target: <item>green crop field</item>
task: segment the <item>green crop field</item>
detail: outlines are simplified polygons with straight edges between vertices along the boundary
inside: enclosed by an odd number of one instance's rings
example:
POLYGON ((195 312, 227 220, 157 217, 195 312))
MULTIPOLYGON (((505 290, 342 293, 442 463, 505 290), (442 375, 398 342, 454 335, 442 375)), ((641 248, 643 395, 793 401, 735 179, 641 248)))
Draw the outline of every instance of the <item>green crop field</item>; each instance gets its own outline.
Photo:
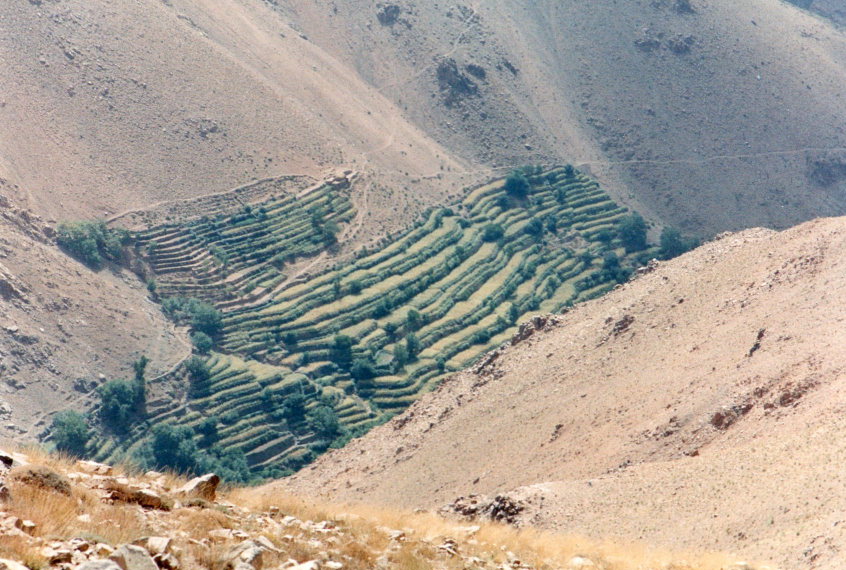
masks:
POLYGON ((326 186, 299 198, 286 196, 229 216, 152 229, 139 236, 146 261, 156 275, 159 296, 197 297, 220 308, 223 322, 211 353, 205 357, 209 377, 201 383, 178 371, 187 395, 179 403, 153 413, 120 444, 101 441, 99 459, 114 459, 141 447, 151 425, 169 421, 196 429, 211 416, 217 423, 215 446, 243 454, 255 476, 276 476, 301 466, 332 444, 338 445, 406 408, 447 374, 460 369, 509 338, 520 322, 535 312, 553 312, 608 291, 654 253, 651 249, 627 255, 615 228, 627 212, 612 201, 594 182, 570 167, 547 170, 528 166, 518 179, 529 183, 517 190, 503 178, 469 192, 460 203, 428 212, 417 224, 379 249, 359 252, 354 259, 306 280, 286 280, 286 266, 332 247, 339 226, 355 215, 346 190, 326 186))

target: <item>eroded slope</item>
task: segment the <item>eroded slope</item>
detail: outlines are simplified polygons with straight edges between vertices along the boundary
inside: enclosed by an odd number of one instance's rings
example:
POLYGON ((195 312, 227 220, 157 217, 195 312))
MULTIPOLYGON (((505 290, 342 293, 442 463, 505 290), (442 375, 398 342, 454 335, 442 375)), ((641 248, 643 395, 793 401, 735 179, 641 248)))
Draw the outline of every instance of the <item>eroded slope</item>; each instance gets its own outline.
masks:
POLYGON ((525 521, 600 536, 622 536, 665 545, 733 549, 747 556, 771 558, 788 568, 835 568, 846 538, 842 531, 844 433, 843 340, 846 219, 814 221, 782 233, 754 229, 724 238, 668 263, 604 297, 552 318, 548 329, 510 348, 487 366, 458 375, 394 420, 282 483, 283 487, 334 498, 433 507, 468 493, 494 494, 526 485, 517 495, 532 501, 525 521))

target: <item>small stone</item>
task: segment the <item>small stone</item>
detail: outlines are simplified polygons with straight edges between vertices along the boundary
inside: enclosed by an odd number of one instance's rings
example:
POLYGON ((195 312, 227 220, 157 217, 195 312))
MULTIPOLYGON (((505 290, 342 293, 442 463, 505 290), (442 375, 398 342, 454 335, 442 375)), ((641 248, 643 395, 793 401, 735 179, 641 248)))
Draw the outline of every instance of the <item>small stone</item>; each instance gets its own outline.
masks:
POLYGON ((339 570, 343 568, 345 566, 341 563, 336 561, 326 561, 328 562, 324 562, 323 566, 331 570, 339 570))
POLYGON ((232 529, 212 529, 207 534, 208 538, 215 542, 221 542, 234 539, 234 535, 232 529))
POLYGON ((241 543, 229 551, 225 557, 228 565, 235 566, 239 563, 245 563, 257 570, 261 570, 263 566, 263 556, 265 549, 254 541, 250 540, 241 543))
POLYGON ((99 556, 104 557, 108 557, 113 553, 115 549, 111 546, 105 543, 98 543, 95 545, 94 552, 99 556))
POLYGON ((579 556, 575 556, 569 560, 568 564, 568 568, 573 569, 592 568, 596 567, 595 563, 591 560, 587 558, 579 556))
POLYGON ((277 553, 281 552, 266 536, 261 535, 254 539, 254 542, 265 549, 269 551, 277 553))
POLYGON ((20 563, 11 560, 5 559, 0 559, 0 570, 29 570, 28 567, 20 563))
POLYGON ((77 521, 81 522, 82 523, 91 523, 92 519, 90 515, 91 514, 85 513, 78 516, 77 517, 77 521))
POLYGON ((37 526, 33 521, 27 520, 23 520, 18 527, 19 529, 28 534, 31 535, 33 534, 37 526))
POLYGON ((171 538, 163 537, 149 537, 146 541, 146 548, 150 554, 154 555, 161 554, 166 554, 171 552, 172 540, 171 538))
POLYGON ((173 554, 169 553, 165 553, 161 554, 156 554, 154 557, 154 561, 156 562, 160 569, 167 570, 179 570, 181 566, 180 562, 173 554))
POLYGON ((75 570, 122 570, 120 566, 116 563, 110 560, 97 560, 93 561, 88 561, 80 566, 75 570))
POLYGON ((192 479, 181 488, 177 493, 189 496, 196 497, 209 501, 214 501, 216 497, 216 489, 220 482, 220 478, 215 474, 211 473, 203 476, 192 479))
POLYGON ((107 476, 112 474, 113 469, 111 466, 87 460, 80 460, 76 463, 82 470, 92 474, 105 475, 107 476))
POLYGON ((109 558, 114 562, 123 570, 158 570, 158 566, 145 548, 133 545, 123 545, 116 550, 109 558))
POLYGON ((54 550, 48 558, 50 564, 55 565, 72 562, 73 558, 73 554, 72 551, 66 549, 54 550))
POLYGON ((287 570, 320 570, 320 564, 317 560, 313 560, 291 567, 287 570))

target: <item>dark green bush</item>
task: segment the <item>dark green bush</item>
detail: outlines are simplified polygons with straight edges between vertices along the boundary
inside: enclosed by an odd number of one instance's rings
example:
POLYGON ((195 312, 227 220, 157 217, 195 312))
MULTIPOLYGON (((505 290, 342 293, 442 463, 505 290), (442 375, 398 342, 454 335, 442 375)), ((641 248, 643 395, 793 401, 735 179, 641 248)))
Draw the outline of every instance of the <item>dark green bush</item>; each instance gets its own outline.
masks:
POLYGON ((131 242, 131 236, 127 230, 121 229, 111 229, 107 227, 105 221, 64 222, 59 224, 57 234, 57 243, 67 253, 94 269, 100 269, 106 259, 117 263, 122 257, 122 248, 131 242))
POLYGON ((84 457, 86 454, 86 446, 91 436, 91 432, 83 415, 75 411, 69 410, 57 413, 52 420, 51 428, 52 438, 55 444, 57 450, 68 454, 75 457, 84 457))
POLYGON ((642 250, 647 247, 647 226, 644 218, 635 212, 622 218, 618 226, 618 234, 622 244, 625 248, 626 252, 630 253, 642 250))
POLYGON ((694 238, 685 238, 677 229, 670 227, 665 227, 662 231, 660 238, 660 255, 662 259, 670 259, 678 256, 698 246, 698 241, 694 238))
POLYGON ((493 223, 485 225, 482 232, 482 237, 483 241, 488 242, 495 242, 501 239, 504 235, 504 230, 501 225, 493 223))
POLYGON ((120 379, 109 381, 98 388, 101 403, 100 416, 103 422, 112 429, 119 432, 124 432, 128 430, 132 421, 135 417, 138 406, 137 398, 138 392, 134 383, 120 379))
POLYGON ((210 336, 203 332, 198 331, 191 334, 191 340, 196 350, 201 354, 206 354, 214 347, 214 342, 210 336))

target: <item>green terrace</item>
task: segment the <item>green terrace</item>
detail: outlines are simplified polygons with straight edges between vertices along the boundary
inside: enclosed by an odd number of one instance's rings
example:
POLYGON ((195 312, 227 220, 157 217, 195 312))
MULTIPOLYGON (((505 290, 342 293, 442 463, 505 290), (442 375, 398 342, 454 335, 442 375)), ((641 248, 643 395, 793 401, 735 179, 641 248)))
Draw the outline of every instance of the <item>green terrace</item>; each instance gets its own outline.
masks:
POLYGON ((186 385, 183 402, 154 412, 118 444, 113 440, 100 442, 98 458, 113 460, 142 447, 150 425, 171 422, 193 428, 198 445, 242 453, 255 476, 278 476, 302 466, 331 445, 337 445, 402 411, 449 373, 466 368, 486 352, 507 341, 529 314, 559 311, 575 303, 601 295, 628 278, 633 269, 655 255, 655 250, 628 247, 617 228, 630 213, 613 202, 593 181, 569 166, 547 170, 533 166, 470 191, 459 204, 430 211, 412 228, 377 249, 359 251, 352 260, 306 280, 286 280, 286 266, 297 259, 314 256, 332 246, 339 226, 355 215, 344 189, 325 187, 298 198, 284 197, 227 218, 198 220, 184 225, 151 229, 140 237, 149 263, 157 275, 159 295, 203 298, 222 310, 222 324, 201 373, 179 372, 186 385), (214 423, 215 438, 202 435, 214 423))

